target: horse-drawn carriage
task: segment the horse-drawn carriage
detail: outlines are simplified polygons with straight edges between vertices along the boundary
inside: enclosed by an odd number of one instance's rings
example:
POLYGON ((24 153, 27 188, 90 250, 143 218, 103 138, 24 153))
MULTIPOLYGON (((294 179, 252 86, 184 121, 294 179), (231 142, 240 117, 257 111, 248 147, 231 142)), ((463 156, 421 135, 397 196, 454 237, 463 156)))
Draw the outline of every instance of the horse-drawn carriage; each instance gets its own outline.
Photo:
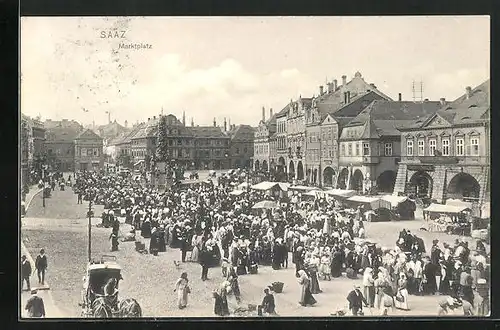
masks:
POLYGON ((119 282, 123 279, 121 273, 121 268, 116 262, 116 257, 104 255, 100 261, 93 261, 88 263, 85 275, 83 278, 82 301, 81 305, 82 309, 82 317, 93 318, 132 317, 142 317, 142 311, 140 306, 135 299, 130 298, 118 301, 118 290, 119 282))

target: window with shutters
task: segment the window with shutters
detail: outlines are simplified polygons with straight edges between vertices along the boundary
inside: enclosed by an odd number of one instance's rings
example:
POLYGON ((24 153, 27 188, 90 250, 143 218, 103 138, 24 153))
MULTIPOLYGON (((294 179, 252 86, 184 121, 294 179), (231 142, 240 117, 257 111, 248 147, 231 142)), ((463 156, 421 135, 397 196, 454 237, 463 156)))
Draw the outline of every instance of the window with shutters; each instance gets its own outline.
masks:
POLYGON ((477 137, 473 137, 470 139, 471 155, 474 156, 479 156, 479 138, 477 137))
POLYGON ((348 143, 348 154, 346 155, 351 156, 352 156, 352 143, 348 143))
POLYGON ((387 156, 392 156, 392 154, 393 148, 392 143, 385 143, 384 148, 384 155, 387 156))
POLYGON ((449 156, 450 154, 450 140, 448 139, 443 139, 442 142, 442 155, 445 156, 449 156))
POLYGON ((425 141, 423 139, 419 139, 418 142, 418 156, 424 156, 425 154, 425 141))
POLYGON ((429 154, 430 156, 434 156, 435 155, 436 145, 436 140, 434 139, 430 139, 429 142, 429 154))
POLYGON ((345 144, 343 143, 341 147, 342 147, 341 150, 341 155, 344 156, 346 155, 345 144))
POLYGON ((413 156, 413 140, 407 140, 407 145, 406 152, 407 156, 413 156))
POLYGON ((356 143, 355 148, 356 152, 355 153, 356 156, 359 156, 360 154, 360 143, 356 143))

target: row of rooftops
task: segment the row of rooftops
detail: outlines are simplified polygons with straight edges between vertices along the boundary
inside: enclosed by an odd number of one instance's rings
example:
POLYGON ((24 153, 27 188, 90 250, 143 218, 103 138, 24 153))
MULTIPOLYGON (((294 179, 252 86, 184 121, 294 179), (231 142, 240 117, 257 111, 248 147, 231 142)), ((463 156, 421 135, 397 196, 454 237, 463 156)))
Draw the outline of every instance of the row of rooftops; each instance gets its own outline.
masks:
POLYGON ((294 117, 293 112, 299 104, 305 107, 304 115, 308 116, 308 111, 315 111, 319 114, 321 123, 328 116, 333 117, 339 124, 341 128, 365 125, 362 137, 399 136, 402 130, 413 130, 422 128, 436 116, 440 116, 448 126, 467 124, 481 123, 489 120, 490 98, 490 79, 474 88, 466 87, 466 93, 450 103, 443 98, 438 101, 430 101, 426 99, 420 102, 403 101, 400 93, 398 101, 394 101, 377 89, 375 85, 366 83, 358 71, 350 82, 345 82, 347 77, 343 76, 343 84, 339 87, 336 82, 330 83, 326 92, 320 86, 320 95, 309 98, 300 98, 295 102, 291 101, 279 112, 260 122, 268 127, 271 137, 276 136, 276 120, 285 116, 289 119, 294 117))
MULTIPOLYGON (((221 139, 252 140, 253 133, 255 129, 249 125, 231 125, 227 130, 227 123, 225 123, 225 127, 216 126, 216 123, 214 119, 214 126, 193 126, 186 126, 184 122, 179 121, 174 115, 170 114, 166 115, 167 125, 172 129, 176 129, 177 131, 174 137, 186 137, 208 139, 221 139)), ((109 145, 116 145, 128 143, 133 140, 152 138, 157 136, 158 128, 161 116, 152 118, 148 118, 148 120, 135 126, 129 131, 122 134, 116 138, 110 141, 109 145)))

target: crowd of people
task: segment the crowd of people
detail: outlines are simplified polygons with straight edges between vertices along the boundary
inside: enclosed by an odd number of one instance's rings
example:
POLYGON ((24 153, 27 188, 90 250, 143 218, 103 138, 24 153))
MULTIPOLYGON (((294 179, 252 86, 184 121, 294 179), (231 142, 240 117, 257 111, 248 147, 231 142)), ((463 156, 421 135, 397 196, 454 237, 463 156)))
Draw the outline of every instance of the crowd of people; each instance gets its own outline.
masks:
MULTIPOLYGON (((324 197, 304 202, 298 193, 290 197, 261 191, 248 190, 239 196, 230 194, 236 184, 242 180, 240 175, 229 176, 215 185, 211 181, 188 187, 176 186, 163 192, 121 176, 112 176, 94 172, 78 172, 74 188, 76 193, 84 198, 104 205, 103 224, 113 227, 116 222, 116 212, 133 226, 131 237, 140 228, 142 237, 151 238, 148 251, 154 255, 166 251, 167 247, 179 249, 181 262, 192 261, 201 263, 201 280, 207 280, 209 267, 221 265, 225 280, 214 293, 215 303, 214 314, 228 315, 224 296, 230 291, 239 298, 238 276, 258 273, 258 266, 269 265, 274 269, 287 268, 290 253, 298 282, 302 287, 300 302, 303 306, 316 304, 314 295, 322 293, 321 282, 341 277, 362 280, 362 291, 357 287, 347 298, 352 314, 359 315, 363 307, 351 302, 360 292, 367 306, 378 309, 385 315, 392 307, 407 311, 412 307, 408 296, 443 294, 459 302, 465 301, 474 306, 476 314, 486 315, 489 297, 484 282, 489 283, 489 256, 480 240, 474 250, 465 242, 456 241, 453 246, 443 244, 441 248, 436 240, 428 252, 422 239, 407 230, 402 231, 394 247, 389 248, 366 241, 361 208, 349 211, 337 200, 324 197), (277 207, 256 210, 252 206, 263 200, 275 201, 277 207)), ((275 309, 272 293, 267 287, 263 303, 275 309)), ((179 281, 177 286, 184 293, 188 283, 187 278, 179 281)), ((181 296, 178 308, 185 308, 188 296, 181 296)))

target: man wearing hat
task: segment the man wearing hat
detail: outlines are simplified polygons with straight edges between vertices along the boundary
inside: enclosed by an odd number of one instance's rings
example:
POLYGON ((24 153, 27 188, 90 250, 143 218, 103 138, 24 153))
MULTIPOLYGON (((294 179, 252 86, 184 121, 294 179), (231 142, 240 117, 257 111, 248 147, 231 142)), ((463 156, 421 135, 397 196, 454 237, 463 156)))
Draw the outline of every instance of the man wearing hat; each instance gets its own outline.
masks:
POLYGON ((41 297, 37 296, 37 289, 32 289, 31 292, 32 295, 27 302, 27 303, 24 309, 28 311, 28 316, 32 318, 40 318, 45 317, 45 311, 43 299, 41 297))
POLYGON ((30 289, 30 277, 32 273, 32 267, 30 263, 27 259, 26 255, 22 255, 21 260, 21 292, 25 281, 27 285, 27 291, 31 290, 30 289))
POLYGON ((356 283, 353 290, 348 294, 347 299, 347 300, 349 304, 348 308, 352 312, 352 316, 363 315, 363 305, 368 308, 368 304, 366 300, 360 290, 360 286, 356 283))

